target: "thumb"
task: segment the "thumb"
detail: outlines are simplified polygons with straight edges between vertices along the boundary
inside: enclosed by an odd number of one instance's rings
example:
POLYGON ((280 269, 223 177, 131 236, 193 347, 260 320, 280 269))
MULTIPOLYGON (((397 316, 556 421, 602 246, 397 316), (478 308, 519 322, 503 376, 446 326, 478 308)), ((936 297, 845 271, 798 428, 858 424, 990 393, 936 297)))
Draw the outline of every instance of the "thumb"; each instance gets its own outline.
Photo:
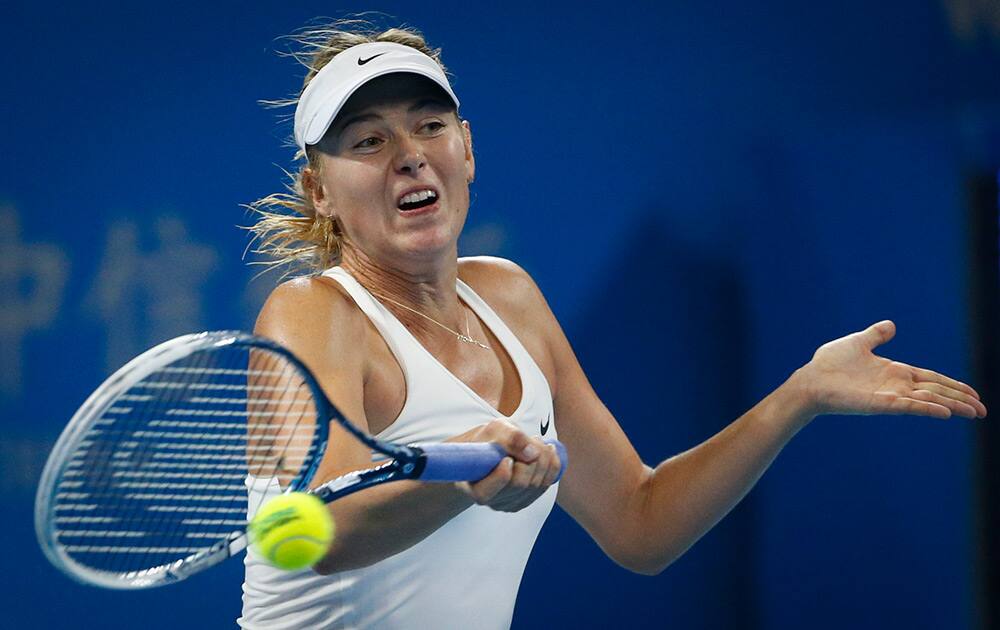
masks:
POLYGON ((890 320, 883 320, 872 325, 860 333, 866 346, 870 349, 886 343, 895 337, 896 331, 895 323, 890 320))

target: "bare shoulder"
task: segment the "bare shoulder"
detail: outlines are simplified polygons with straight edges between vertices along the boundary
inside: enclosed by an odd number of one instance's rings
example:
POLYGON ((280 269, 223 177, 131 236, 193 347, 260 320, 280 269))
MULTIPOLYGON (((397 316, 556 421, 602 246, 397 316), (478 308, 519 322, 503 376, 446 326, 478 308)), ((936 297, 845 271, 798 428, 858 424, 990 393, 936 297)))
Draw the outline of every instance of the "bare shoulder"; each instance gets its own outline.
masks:
POLYGON ((304 277, 286 281, 274 289, 266 301, 258 317, 254 332, 294 348, 303 344, 335 342, 355 338, 365 330, 365 318, 352 299, 340 285, 334 281, 323 277, 304 277))
POLYGON ((558 387, 554 349, 564 337, 560 326, 536 283, 524 269, 512 261, 494 257, 463 258, 459 262, 459 275, 500 317, 515 334, 543 372, 554 396, 558 387))
POLYGON ((515 316, 527 310, 532 311, 539 309, 549 310, 539 288, 528 272, 514 262, 503 258, 487 256, 478 256, 459 259, 459 277, 475 290, 494 310, 515 316))

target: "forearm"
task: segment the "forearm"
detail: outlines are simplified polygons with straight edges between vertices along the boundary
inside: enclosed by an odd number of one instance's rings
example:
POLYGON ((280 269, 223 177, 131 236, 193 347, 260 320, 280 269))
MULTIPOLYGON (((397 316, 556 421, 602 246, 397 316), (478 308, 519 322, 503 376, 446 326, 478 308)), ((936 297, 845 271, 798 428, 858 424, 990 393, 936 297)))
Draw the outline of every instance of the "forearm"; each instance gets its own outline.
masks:
POLYGON ((719 521, 747 494, 785 445, 812 417, 805 403, 806 399, 796 373, 780 387, 722 431, 703 443, 663 462, 646 476, 633 504, 627 559, 622 563, 642 573, 657 573, 682 554, 719 521))
POLYGON ((328 553, 315 568, 318 573, 325 574, 368 566, 407 549, 425 538, 473 504, 472 500, 450 483, 424 483, 413 481, 399 481, 373 487, 335 501, 329 507, 336 523, 336 536, 328 553))

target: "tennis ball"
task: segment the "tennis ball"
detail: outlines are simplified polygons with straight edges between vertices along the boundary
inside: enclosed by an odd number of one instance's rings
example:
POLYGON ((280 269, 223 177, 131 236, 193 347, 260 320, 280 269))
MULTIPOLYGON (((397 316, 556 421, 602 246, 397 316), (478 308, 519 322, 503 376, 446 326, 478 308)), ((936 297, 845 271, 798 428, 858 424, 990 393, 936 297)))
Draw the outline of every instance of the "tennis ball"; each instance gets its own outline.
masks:
POLYGON ((285 570, 297 570, 312 566, 324 556, 333 540, 335 531, 334 521, 326 505, 314 495, 297 492, 279 496, 269 501, 256 513, 249 526, 250 539, 258 553, 267 558, 272 565, 285 570))

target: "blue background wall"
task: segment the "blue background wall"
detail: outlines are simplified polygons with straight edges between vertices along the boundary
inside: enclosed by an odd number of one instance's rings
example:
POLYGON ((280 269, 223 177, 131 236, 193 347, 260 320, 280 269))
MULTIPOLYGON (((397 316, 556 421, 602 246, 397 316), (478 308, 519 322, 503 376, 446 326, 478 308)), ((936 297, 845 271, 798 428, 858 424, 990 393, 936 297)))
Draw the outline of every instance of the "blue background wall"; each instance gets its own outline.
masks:
MULTIPOLYGON (((479 168, 463 251, 512 257, 529 270, 547 294, 595 386, 648 463, 656 463, 711 436, 777 386, 822 343, 889 317, 900 331, 885 355, 970 379, 964 178, 1000 162, 1000 26, 984 4, 969 0, 808 3, 774 0, 752 4, 730 1, 687 6, 508 3, 500 10, 465 3, 352 5, 321 3, 71 3, 69 7, 8 1, 0 9, 0 300, 0 419, 0 477, 5 545, 0 626, 91 627, 144 627, 226 627, 238 616, 241 564, 235 563, 177 586, 146 593, 106 592, 74 584, 45 563, 32 536, 32 493, 48 450, 77 406, 110 371, 147 346, 180 333, 209 328, 248 328, 273 279, 256 280, 241 260, 248 218, 239 205, 279 189, 292 153, 282 143, 292 130, 255 100, 288 96, 301 84, 298 66, 273 54, 285 45, 275 40, 314 17, 377 8, 421 29, 443 52, 473 131, 479 168)), ((975 623, 971 424, 898 417, 826 417, 800 433, 742 505, 680 560, 656 578, 634 576, 613 565, 569 518, 557 511, 543 531, 522 583, 515 628, 655 625, 676 628, 969 628, 975 623)))

